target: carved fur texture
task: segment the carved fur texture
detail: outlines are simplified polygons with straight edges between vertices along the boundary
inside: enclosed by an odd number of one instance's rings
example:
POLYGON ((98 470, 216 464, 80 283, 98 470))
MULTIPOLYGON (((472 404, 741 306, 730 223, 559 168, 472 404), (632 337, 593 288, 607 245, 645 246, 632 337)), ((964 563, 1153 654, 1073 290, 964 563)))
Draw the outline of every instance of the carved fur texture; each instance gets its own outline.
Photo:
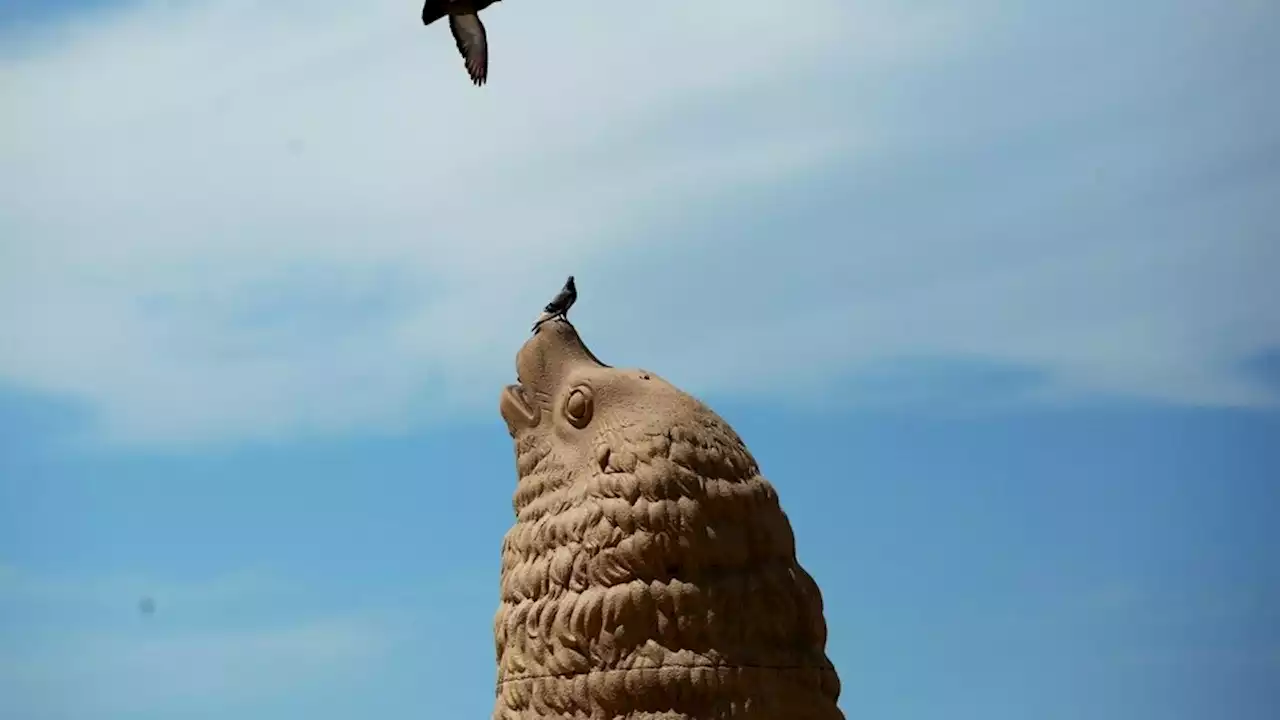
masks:
POLYGON ((588 352, 568 322, 548 324, 520 351, 520 383, 504 392, 502 409, 516 444, 519 479, 514 498, 516 523, 503 539, 501 605, 494 622, 498 675, 495 720, 558 718, 838 720, 839 679, 825 653, 826 627, 819 588, 796 560, 793 532, 775 492, 736 433, 707 407, 650 372, 604 367, 588 352))

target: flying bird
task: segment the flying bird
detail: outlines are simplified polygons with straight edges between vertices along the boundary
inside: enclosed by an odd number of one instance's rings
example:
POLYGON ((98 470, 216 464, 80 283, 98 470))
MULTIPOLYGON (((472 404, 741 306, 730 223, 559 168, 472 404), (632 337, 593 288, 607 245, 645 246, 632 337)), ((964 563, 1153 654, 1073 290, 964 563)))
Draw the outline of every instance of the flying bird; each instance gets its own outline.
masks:
POLYGON ((543 323, 556 318, 560 318, 568 322, 567 313, 577 299, 577 293, 574 278, 571 274, 563 287, 551 302, 546 305, 542 314, 532 328, 535 332, 543 323))
POLYGON ((484 85, 487 81, 488 63, 488 49, 486 32, 478 13, 499 0, 425 0, 422 12, 423 25, 429 25, 448 14, 450 29, 459 52, 462 56, 468 73, 476 86, 484 85))

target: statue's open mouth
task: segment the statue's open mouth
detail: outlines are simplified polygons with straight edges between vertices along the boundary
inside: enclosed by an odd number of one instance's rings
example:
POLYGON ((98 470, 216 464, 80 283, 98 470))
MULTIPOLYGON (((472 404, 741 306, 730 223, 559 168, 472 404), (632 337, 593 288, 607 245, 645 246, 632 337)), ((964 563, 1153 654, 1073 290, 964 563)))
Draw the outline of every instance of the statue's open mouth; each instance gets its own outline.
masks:
POLYGON ((516 427, 531 428, 538 424, 539 416, 529 401, 527 390, 519 383, 506 386, 502 394, 500 405, 500 412, 513 432, 516 427))

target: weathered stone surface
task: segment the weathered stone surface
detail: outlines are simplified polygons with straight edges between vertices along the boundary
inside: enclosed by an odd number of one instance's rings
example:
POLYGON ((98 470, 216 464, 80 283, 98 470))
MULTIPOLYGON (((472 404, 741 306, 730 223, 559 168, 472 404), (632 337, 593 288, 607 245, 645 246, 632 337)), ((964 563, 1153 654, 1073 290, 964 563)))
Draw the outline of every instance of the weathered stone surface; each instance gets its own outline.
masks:
POLYGON ((816 720, 840 720, 838 676, 825 653, 826 627, 819 588, 796 560, 793 533, 775 492, 736 433, 708 407, 650 372, 604 366, 591 354, 569 323, 557 320, 543 325, 517 354, 518 382, 503 391, 500 407, 516 446, 519 479, 513 500, 517 522, 502 541, 501 606, 495 619, 498 681, 495 720, 566 718, 816 720))

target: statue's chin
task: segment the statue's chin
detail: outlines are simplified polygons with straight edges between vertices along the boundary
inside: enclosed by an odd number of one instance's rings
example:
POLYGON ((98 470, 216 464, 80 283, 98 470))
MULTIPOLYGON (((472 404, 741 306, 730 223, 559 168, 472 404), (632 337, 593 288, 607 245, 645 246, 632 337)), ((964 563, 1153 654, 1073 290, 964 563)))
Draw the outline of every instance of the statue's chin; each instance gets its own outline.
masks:
POLYGON ((510 434, 514 437, 518 431, 530 429, 537 426, 539 419, 539 415, 531 406, 527 399, 526 391, 522 385, 514 384, 506 387, 502 394, 500 402, 500 412, 508 427, 510 434))

